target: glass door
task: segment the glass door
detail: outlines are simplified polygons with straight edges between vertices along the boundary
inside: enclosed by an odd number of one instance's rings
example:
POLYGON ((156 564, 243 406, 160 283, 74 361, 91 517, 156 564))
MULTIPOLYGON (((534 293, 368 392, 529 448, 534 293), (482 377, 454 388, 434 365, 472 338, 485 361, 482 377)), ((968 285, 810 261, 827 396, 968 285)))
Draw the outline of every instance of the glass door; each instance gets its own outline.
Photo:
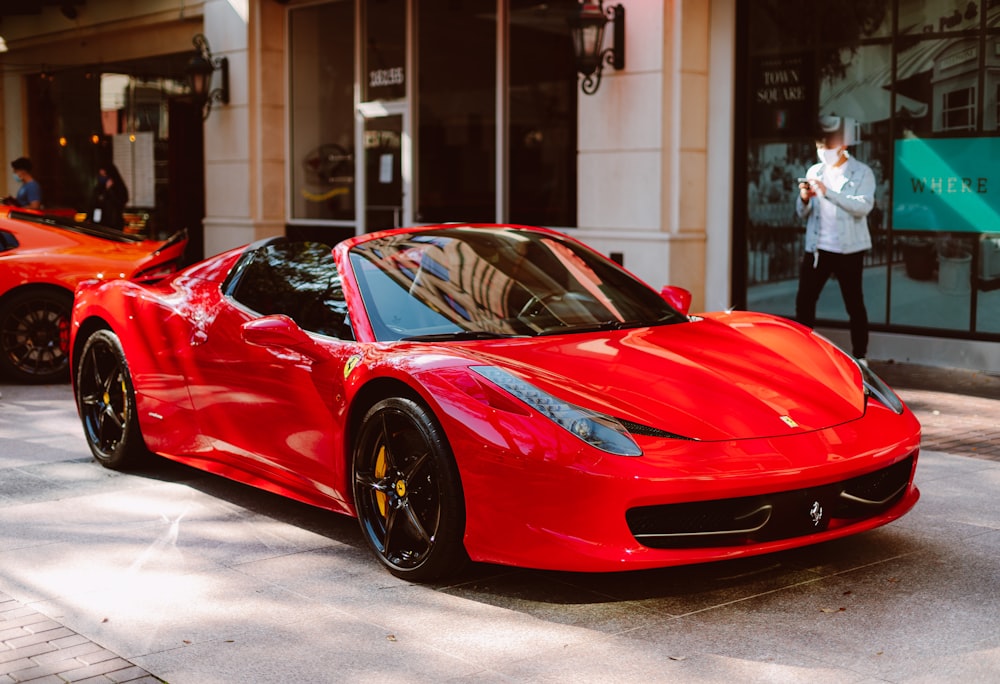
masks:
POLYGON ((407 185, 404 181, 404 171, 409 166, 404 141, 404 114, 389 112, 364 117, 363 133, 365 177, 365 231, 370 232, 403 226, 411 223, 410 214, 406 208, 407 185))

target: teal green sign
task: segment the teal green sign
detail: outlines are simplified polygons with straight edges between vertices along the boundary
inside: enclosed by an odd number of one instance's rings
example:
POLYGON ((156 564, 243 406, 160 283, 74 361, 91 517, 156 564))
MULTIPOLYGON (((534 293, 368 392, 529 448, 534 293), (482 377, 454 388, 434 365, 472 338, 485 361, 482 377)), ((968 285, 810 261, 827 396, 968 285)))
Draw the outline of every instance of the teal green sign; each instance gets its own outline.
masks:
POLYGON ((916 230, 990 232, 1000 231, 1000 138, 905 139, 896 140, 892 198, 893 228, 897 230, 916 230))

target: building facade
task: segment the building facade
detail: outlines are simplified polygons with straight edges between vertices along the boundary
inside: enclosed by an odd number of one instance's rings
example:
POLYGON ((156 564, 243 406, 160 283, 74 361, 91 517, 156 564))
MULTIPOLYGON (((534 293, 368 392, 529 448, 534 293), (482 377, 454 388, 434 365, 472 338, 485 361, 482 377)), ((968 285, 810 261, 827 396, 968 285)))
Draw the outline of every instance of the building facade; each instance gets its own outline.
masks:
MULTIPOLYGON (((152 0, 140 4, 121 0, 0 3, 4 108, 0 144, 7 159, 32 156, 50 206, 84 208, 95 166, 108 158, 127 171, 135 213, 146 231, 192 230, 196 258, 267 236, 283 234, 327 241, 397 225, 454 221, 527 223, 563 229, 607 254, 656 287, 669 282, 692 290, 695 308, 751 307, 790 316, 794 299, 797 226, 788 181, 814 153, 806 122, 822 112, 859 117, 864 135, 855 153, 879 169, 878 213, 872 218, 876 244, 866 268, 866 296, 873 325, 872 357, 1000 370, 990 282, 1000 273, 1000 256, 994 248, 996 161, 975 165, 970 150, 992 144, 998 117, 994 4, 943 0, 846 1, 833 18, 812 11, 791 13, 778 0, 624 0, 625 68, 604 67, 596 93, 581 92, 570 26, 578 0, 152 0), (215 66, 208 107, 192 94, 188 70, 199 47, 215 66), (969 261, 951 268, 950 247, 969 261), (924 255, 923 272, 912 266, 911 252, 924 255), (930 301, 952 318, 930 315, 930 301), (947 194, 948 182, 969 191, 947 194)), ((847 322, 831 284, 819 306, 824 328, 836 340, 847 322)))

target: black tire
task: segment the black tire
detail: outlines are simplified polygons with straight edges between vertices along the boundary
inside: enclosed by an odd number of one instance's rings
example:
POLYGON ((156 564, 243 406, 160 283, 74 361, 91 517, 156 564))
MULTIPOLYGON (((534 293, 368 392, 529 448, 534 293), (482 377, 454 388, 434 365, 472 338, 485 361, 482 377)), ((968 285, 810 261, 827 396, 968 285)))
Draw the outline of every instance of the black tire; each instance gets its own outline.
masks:
POLYGON ((459 476, 450 448, 439 424, 427 408, 413 400, 402 398, 389 398, 376 403, 365 415, 355 447, 353 462, 353 488, 358 517, 365 539, 383 565, 395 576, 415 582, 427 582, 458 573, 468 560, 463 543, 465 520, 464 500, 459 476))
POLYGON ((13 294, 0 304, 0 372, 14 380, 34 384, 64 382, 69 379, 69 333, 73 298, 72 293, 52 289, 48 290, 29 290, 13 294))
POLYGON ((138 423, 134 390, 127 362, 119 338, 110 330, 99 330, 90 335, 83 347, 77 369, 76 399, 87 443, 96 460, 105 467, 117 470, 125 470, 139 465, 148 454, 138 423))

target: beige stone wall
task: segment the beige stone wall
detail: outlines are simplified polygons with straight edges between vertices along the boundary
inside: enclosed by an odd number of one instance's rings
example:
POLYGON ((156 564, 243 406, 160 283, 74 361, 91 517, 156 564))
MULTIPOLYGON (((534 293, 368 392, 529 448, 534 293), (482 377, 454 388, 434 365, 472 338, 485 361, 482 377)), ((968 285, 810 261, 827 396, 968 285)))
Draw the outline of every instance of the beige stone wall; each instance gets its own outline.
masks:
MULTIPOLYGON (((620 73, 608 69, 596 95, 579 97, 579 230, 575 234, 604 253, 622 252, 626 268, 656 287, 669 283, 690 289, 695 310, 705 307, 709 240, 708 217, 717 193, 731 191, 725 180, 708 179, 714 153, 710 150, 711 100, 716 77, 725 80, 731 93, 731 73, 713 74, 713 6, 720 4, 734 12, 731 0, 665 0, 661 2, 626 1, 626 69, 620 73)), ((725 236, 715 234, 712 249, 729 254, 729 220, 726 216, 725 236)))
POLYGON ((664 80, 671 85, 665 89, 664 110, 671 133, 664 152, 670 167, 668 182, 670 202, 677 204, 676 213, 671 211, 664 216, 664 229, 675 238, 671 243, 669 272, 670 282, 691 290, 693 295, 692 307, 695 311, 704 309, 706 222, 709 180, 707 176, 709 48, 709 3, 698 0, 674 2, 672 15, 665 18, 665 42, 670 59, 665 61, 664 80))
POLYGON ((208 0, 205 4, 205 34, 211 43, 214 54, 227 56, 230 63, 230 104, 214 107, 205 123, 205 169, 206 187, 205 256, 266 237, 283 234, 285 225, 285 123, 284 104, 286 97, 284 54, 285 50, 285 8, 276 2, 233 3, 228 0, 208 0))

